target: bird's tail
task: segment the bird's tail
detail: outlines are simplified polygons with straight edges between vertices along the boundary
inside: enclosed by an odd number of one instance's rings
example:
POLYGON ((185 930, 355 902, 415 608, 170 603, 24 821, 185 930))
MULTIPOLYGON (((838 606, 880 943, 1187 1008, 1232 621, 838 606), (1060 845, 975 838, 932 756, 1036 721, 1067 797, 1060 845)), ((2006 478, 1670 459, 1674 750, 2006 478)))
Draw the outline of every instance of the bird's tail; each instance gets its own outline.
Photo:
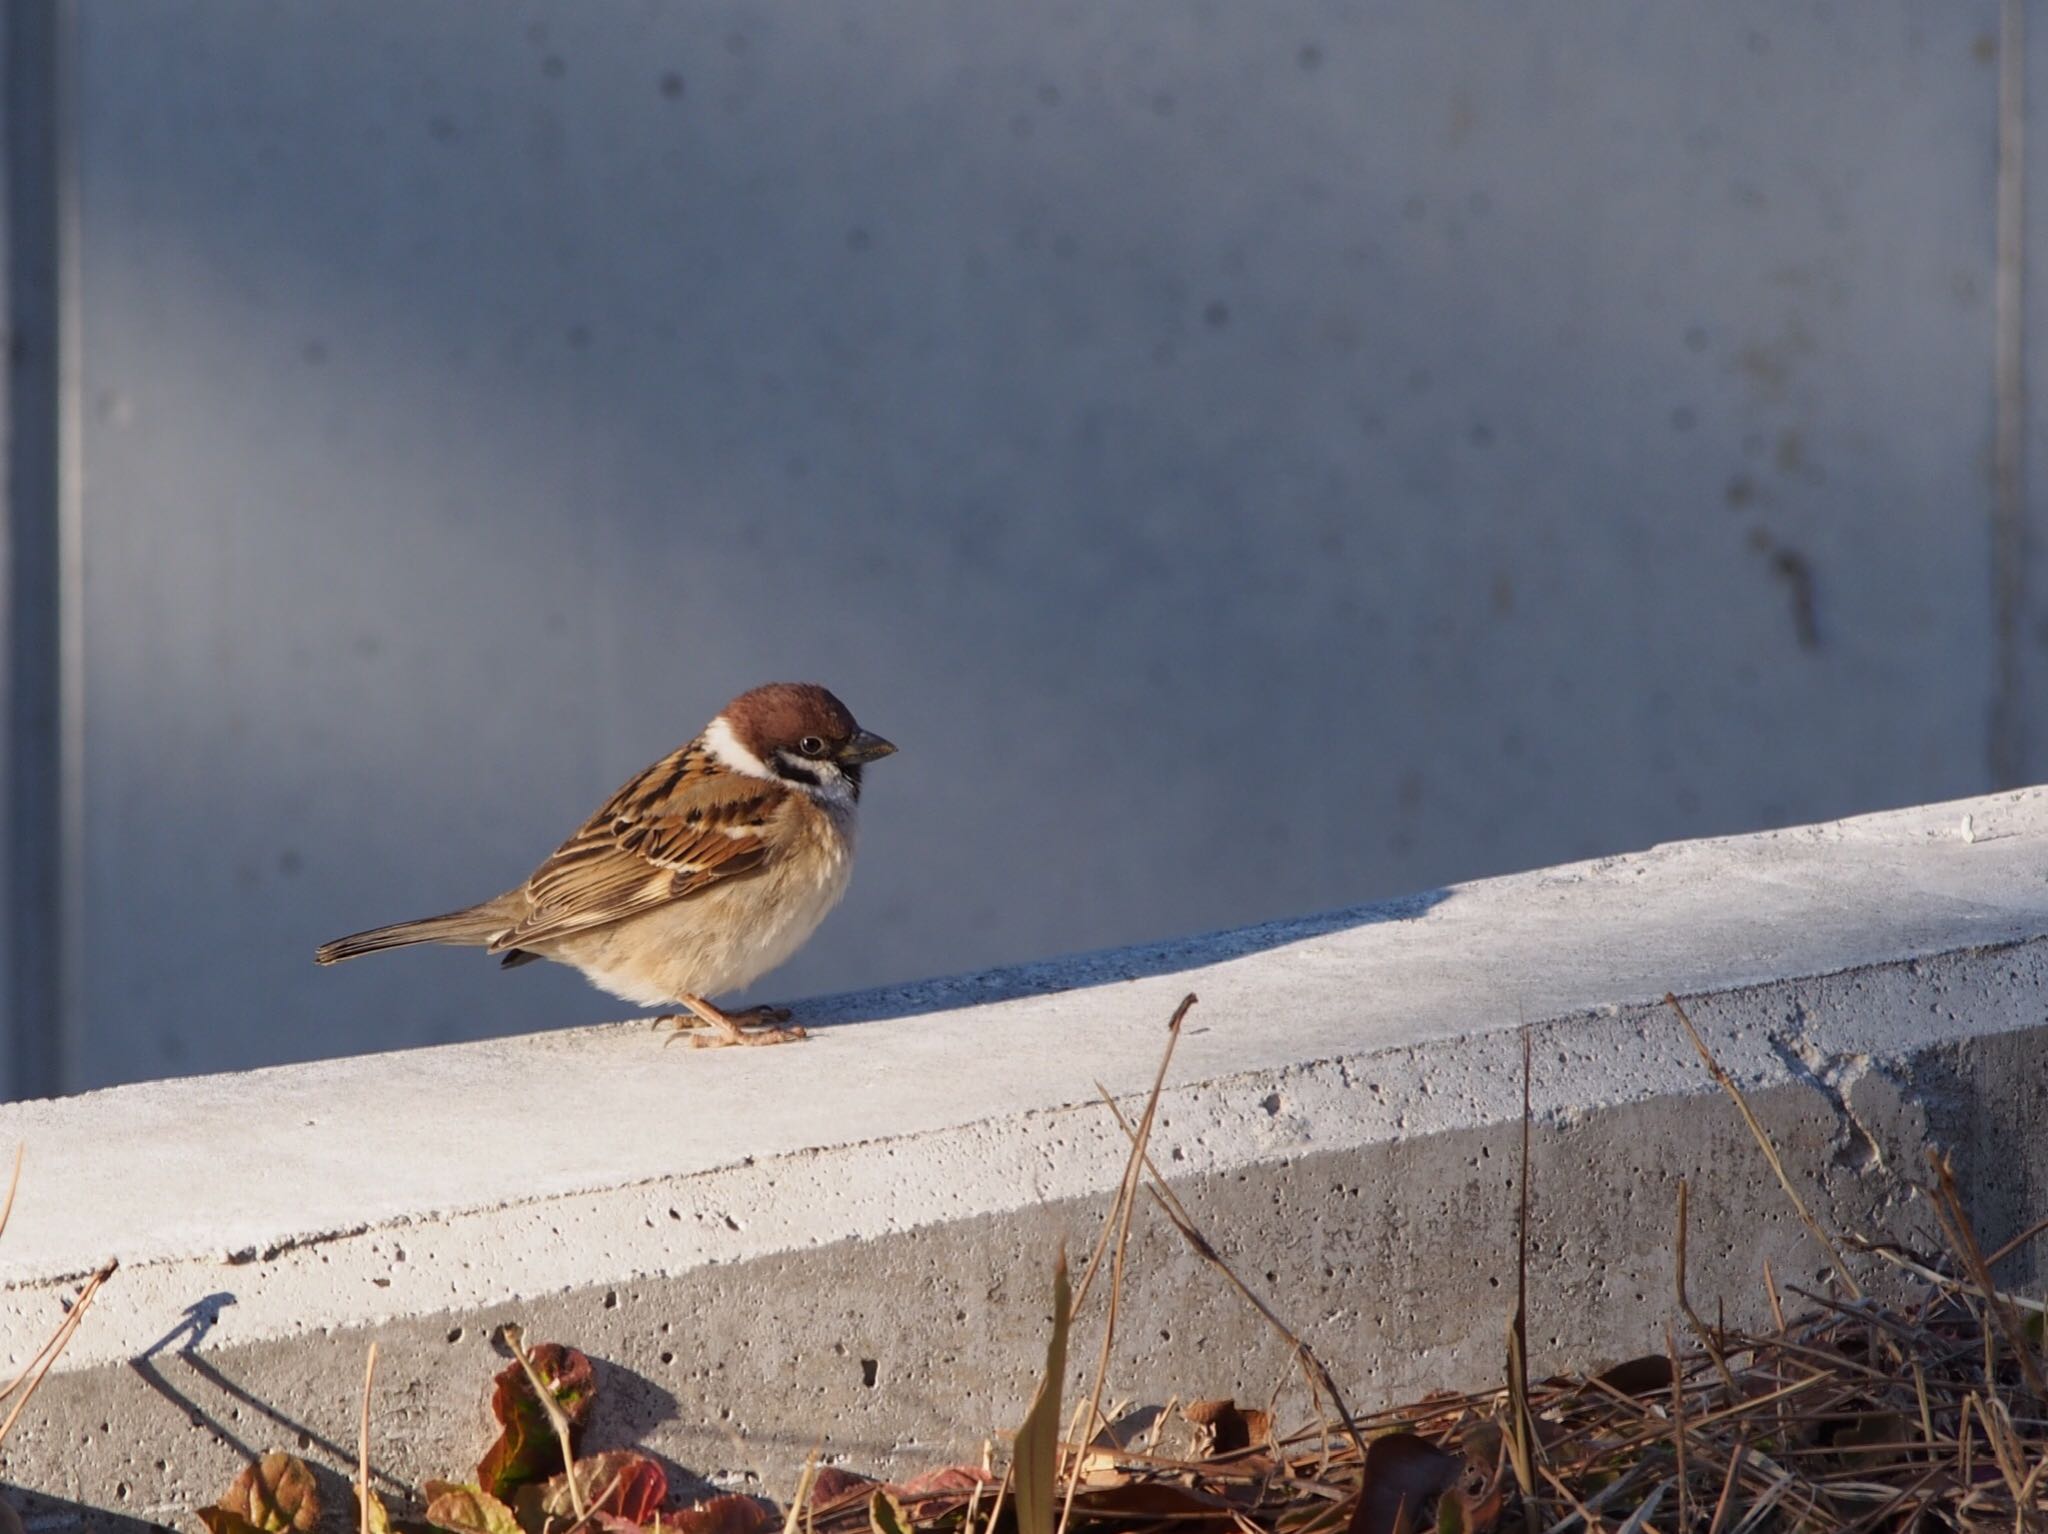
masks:
POLYGON ((316 963, 328 965, 377 951, 423 943, 486 946, 512 923, 500 898, 454 912, 389 925, 341 937, 320 945, 315 954, 316 963))

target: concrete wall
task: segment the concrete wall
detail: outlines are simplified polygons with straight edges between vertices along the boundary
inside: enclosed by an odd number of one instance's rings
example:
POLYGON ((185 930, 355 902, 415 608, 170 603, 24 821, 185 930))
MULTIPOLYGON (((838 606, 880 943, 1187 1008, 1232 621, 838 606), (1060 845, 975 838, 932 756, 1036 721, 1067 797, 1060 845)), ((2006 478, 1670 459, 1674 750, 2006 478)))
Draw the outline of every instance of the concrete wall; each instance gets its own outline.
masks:
POLYGON ((205 3, 69 8, 83 644, 71 780, 84 827, 71 869, 82 926, 46 1089, 617 1017, 573 976, 420 953, 316 973, 309 948, 334 932, 473 899, 514 880, 620 780, 754 680, 817 676, 905 749, 873 775, 863 862, 847 907, 768 990, 787 996, 1230 924, 1680 836, 1795 821, 1989 787, 1989 722, 2002 699, 2031 730, 2040 710, 2002 663, 2042 639, 2027 608, 2002 648, 1990 577, 1996 6, 1584 5, 978 6, 895 0, 857 8, 205 3))
MULTIPOLYGON (((1764 1319, 1763 1260, 1790 1291, 1826 1287, 1826 1263, 1659 997, 1676 988, 1763 1119, 1804 1195, 1832 1230, 1925 1243, 1924 1148, 1949 1148, 1987 1249, 2048 1211, 2048 790, 1675 847, 1455 887, 1430 897, 815 1005, 811 1041, 775 1050, 666 1051, 644 1027, 599 1028, 134 1086, 0 1109, 0 1145, 26 1144, 24 1185, 0 1251, 0 1373, 37 1350, 84 1274, 114 1256, 123 1263, 0 1452, 0 1478, 25 1492, 30 1533, 186 1520, 253 1451, 296 1446, 335 1479, 351 1465, 364 1349, 381 1344, 376 1464, 405 1483, 472 1463, 490 1436, 480 1405, 499 1322, 586 1347, 604 1371, 593 1448, 639 1441, 691 1476, 787 1492, 806 1454, 900 1474, 966 1457, 1019 1420, 1042 1362, 1052 1254, 1089 1250, 1127 1155, 1095 1083, 1137 1105, 1153 1080, 1174 1003, 1198 993, 1167 1080, 1152 1150, 1218 1251, 1320 1351, 1358 1409, 1499 1382, 1512 1299, 1523 1021, 1533 1028, 1535 1134, 1530 1327, 1535 1368, 1599 1365, 1661 1347, 1672 1315, 1675 1181, 1691 1182, 1690 1296, 1737 1327, 1764 1319)), ((1112 1396, 1265 1399, 1291 1370, 1268 1328, 1145 1207, 1137 1212, 1112 1396)), ((1079 1390, 1093 1374, 1101 1289, 1070 1355, 1079 1390)), ((2000 1268, 2002 1283, 2038 1285, 2040 1242, 2000 1268)))

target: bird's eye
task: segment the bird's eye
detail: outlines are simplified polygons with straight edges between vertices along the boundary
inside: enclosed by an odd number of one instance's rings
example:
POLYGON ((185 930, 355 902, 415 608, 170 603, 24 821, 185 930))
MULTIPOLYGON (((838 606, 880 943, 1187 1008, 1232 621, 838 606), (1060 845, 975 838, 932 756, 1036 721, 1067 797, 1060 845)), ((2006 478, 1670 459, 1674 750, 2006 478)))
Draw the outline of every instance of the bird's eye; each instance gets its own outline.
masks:
POLYGON ((798 749, 804 756, 814 758, 824 756, 826 749, 825 743, 821 738, 814 736, 807 736, 798 741, 798 749))

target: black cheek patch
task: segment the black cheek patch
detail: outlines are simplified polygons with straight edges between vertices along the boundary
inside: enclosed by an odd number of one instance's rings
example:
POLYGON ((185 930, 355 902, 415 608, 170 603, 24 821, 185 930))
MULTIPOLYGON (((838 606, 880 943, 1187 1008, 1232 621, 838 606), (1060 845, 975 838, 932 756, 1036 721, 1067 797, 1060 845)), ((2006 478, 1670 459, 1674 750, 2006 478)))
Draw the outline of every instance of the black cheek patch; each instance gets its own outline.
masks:
POLYGON ((792 762, 784 755, 778 752, 773 759, 773 770, 782 779, 816 788, 822 786, 822 780, 819 774, 811 768, 792 762))

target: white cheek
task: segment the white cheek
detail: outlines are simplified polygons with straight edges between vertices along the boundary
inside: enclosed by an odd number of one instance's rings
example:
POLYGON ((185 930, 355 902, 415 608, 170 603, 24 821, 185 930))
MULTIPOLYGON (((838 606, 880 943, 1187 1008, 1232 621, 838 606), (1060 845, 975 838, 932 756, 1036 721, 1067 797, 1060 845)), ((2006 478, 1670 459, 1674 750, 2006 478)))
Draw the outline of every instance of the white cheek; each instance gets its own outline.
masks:
POLYGON ((762 779, 775 779, 776 775, 754 754, 738 742, 724 716, 720 714, 705 727, 703 738, 708 752, 718 763, 729 770, 762 779))

